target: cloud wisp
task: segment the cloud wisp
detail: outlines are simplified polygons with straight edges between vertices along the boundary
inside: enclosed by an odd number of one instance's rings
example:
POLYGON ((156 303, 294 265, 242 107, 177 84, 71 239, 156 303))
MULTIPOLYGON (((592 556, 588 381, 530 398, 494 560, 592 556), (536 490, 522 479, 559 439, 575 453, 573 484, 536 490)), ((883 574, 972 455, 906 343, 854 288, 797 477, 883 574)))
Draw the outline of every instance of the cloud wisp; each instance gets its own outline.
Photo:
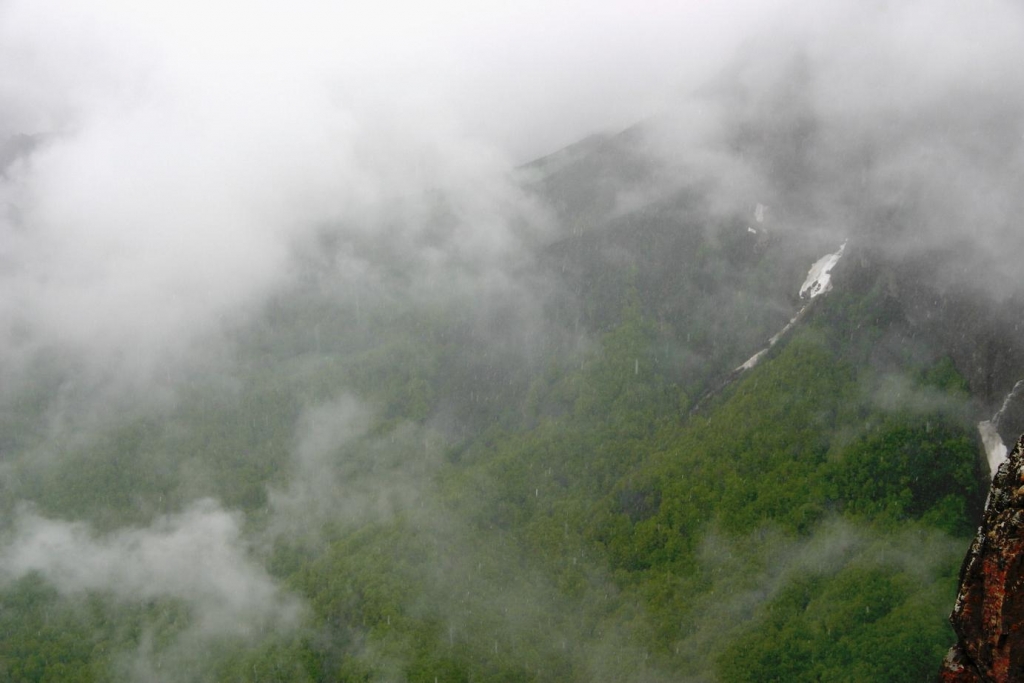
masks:
POLYGON ((242 536, 240 515, 226 511, 211 500, 198 501, 182 513, 157 519, 149 528, 128 528, 100 535, 84 523, 47 519, 25 509, 20 510, 11 539, 5 544, 0 566, 0 576, 8 582, 36 572, 65 595, 106 594, 125 601, 142 601, 165 598, 184 601, 194 613, 194 629, 209 635, 248 635, 260 630, 295 627, 302 613, 302 603, 279 587, 261 566, 248 556, 242 536))

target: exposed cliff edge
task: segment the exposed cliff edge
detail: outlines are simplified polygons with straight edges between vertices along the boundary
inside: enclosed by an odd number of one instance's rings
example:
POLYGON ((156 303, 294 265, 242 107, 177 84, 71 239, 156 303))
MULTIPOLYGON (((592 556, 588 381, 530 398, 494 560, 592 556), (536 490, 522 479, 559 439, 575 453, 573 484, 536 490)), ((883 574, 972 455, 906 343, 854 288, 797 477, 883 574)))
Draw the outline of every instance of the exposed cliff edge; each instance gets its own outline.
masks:
POLYGON ((955 682, 1024 681, 1024 437, 1020 438, 1009 458, 1000 465, 994 479, 982 523, 961 568, 959 590, 950 621, 959 639, 944 659, 940 672, 940 681, 955 682))

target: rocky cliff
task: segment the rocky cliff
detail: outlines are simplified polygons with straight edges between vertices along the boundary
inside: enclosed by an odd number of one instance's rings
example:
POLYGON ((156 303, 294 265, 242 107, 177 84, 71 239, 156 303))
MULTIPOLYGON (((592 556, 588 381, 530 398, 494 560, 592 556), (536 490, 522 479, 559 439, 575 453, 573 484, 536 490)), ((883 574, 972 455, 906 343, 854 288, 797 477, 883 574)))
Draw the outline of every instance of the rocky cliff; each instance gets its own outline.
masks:
POLYGON ((959 591, 950 620, 959 641, 950 650, 941 667, 940 682, 1024 681, 1024 437, 1021 437, 1009 458, 1000 466, 994 479, 981 526, 961 569, 959 591))

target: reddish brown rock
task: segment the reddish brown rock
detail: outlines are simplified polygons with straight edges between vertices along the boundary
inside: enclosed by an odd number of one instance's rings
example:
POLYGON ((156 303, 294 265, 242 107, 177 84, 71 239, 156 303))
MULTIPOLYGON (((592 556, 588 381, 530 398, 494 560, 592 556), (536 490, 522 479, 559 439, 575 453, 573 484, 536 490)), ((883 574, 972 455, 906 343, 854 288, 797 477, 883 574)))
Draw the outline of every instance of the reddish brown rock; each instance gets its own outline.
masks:
POLYGON ((1024 681, 1024 436, 1007 459, 1000 467, 994 479, 981 526, 961 569, 959 593, 950 620, 959 640, 944 660, 940 673, 940 681, 973 682, 1024 681))
POLYGON ((939 679, 940 683, 981 683, 983 680, 977 672, 976 667, 967 660, 965 655, 958 645, 953 645, 943 662, 939 679))

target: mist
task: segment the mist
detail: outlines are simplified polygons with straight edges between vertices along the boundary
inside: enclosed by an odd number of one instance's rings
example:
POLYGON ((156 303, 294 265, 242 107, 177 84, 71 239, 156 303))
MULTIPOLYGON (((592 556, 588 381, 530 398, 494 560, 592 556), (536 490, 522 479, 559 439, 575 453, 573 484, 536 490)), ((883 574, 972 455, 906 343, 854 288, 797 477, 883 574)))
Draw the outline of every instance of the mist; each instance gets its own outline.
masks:
POLYGON ((828 3, 770 18, 704 86, 679 99, 656 124, 651 146, 676 177, 710 181, 723 212, 751 214, 756 203, 773 207, 769 229, 828 236, 834 242, 856 236, 896 257, 929 255, 955 246, 967 257, 945 274, 949 280, 963 279, 1002 298, 1015 290, 1011 257, 1020 245, 1018 187, 1021 175, 1022 114, 1021 77, 1015 65, 1020 55, 1022 18, 1019 6, 995 1, 982 8, 967 8, 951 3, 905 3, 828 3))
MULTIPOLYGON (((919 253, 941 245, 969 241, 979 253, 969 267, 1005 283, 1017 234, 1021 88, 1018 68, 1021 13, 1012 3, 990 2, 982 9, 943 4, 831 3, 806 9, 789 3, 736 2, 717 10, 656 6, 642 17, 618 4, 464 6, 327 9, 306 1, 283 13, 267 5, 173 3, 140 10, 112 2, 81 9, 58 2, 4 4, 2 58, 10 65, 0 90, 4 116, 0 138, 30 134, 32 145, 12 145, 3 171, 5 368, 8 374, 36 350, 57 345, 107 373, 155 377, 295 278, 295 246, 324 228, 347 239, 382 236, 386 258, 412 272, 411 292, 440 279, 465 291, 518 286, 508 264, 523 258, 522 242, 561 234, 550 215, 516 185, 511 167, 598 131, 616 131, 648 118, 650 149, 667 189, 708 179, 720 197, 717 212, 746 214, 757 203, 773 207, 771 228, 831 235, 880 234, 893 248, 919 253), (813 185, 792 187, 761 158, 788 158, 813 185), (437 243, 437 198, 442 196, 451 224, 437 243)), ((365 283, 385 266, 362 254, 338 269, 365 283)))
POLYGON ((127 529, 100 538, 84 524, 56 522, 24 510, 19 516, 11 542, 6 549, 2 567, 6 580, 14 580, 35 570, 53 582, 60 591, 75 595, 97 590, 113 593, 121 599, 147 599, 166 596, 185 600, 198 612, 197 628, 214 633, 246 633, 272 623, 285 627, 296 622, 300 610, 295 600, 278 590, 262 569, 248 560, 240 536, 240 518, 221 509, 214 501, 204 500, 178 515, 157 520, 150 529, 127 529))
MULTIPOLYGON (((170 646, 141 643, 117 665, 126 680, 159 680, 158 659, 205 651, 204 638, 345 638, 352 651, 400 665, 406 655, 373 641, 387 630, 367 615, 308 634, 317 606, 296 587, 371 548, 375 562, 393 561, 422 595, 387 608, 434 620, 449 632, 449 646, 470 648, 481 622, 495 631, 494 651, 515 646, 553 662, 566 651, 595 679, 612 670, 622 680, 672 680, 666 664, 636 646, 645 610, 608 607, 634 598, 609 568, 545 570, 586 557, 588 521, 580 511, 556 508, 571 555, 524 559, 507 519, 516 505, 544 510, 553 475, 525 468, 496 442, 523 424, 549 426, 568 406, 627 302, 610 311, 585 309, 587 241, 657 216, 698 223, 714 249, 749 234, 756 254, 781 241, 780 277, 745 293, 710 291, 701 306, 751 318, 750 330, 699 330, 719 357, 673 340, 656 372, 630 355, 630 376, 663 371, 674 402, 685 408, 717 367, 734 368, 793 316, 806 267, 850 239, 849 262, 905 264, 933 288, 988 311, 1024 296, 1016 271, 1024 210, 1024 9, 1012 2, 799 2, 647 3, 641 11, 625 2, 374 3, 165 2, 147 3, 0 0, 0 403, 7 435, 0 436, 0 583, 8 587, 35 575, 69 600, 98 594, 124 605, 176 600, 190 610, 190 625, 170 646), (497 488, 518 477, 529 484, 507 500, 466 502, 454 491, 497 488), (82 489, 111 479, 136 489, 112 499, 82 495, 82 489), (420 539, 405 548, 396 528, 420 539), (564 617, 583 603, 584 617, 564 617)), ((866 530, 832 521, 799 540, 786 536, 729 604, 699 603, 677 645, 700 671, 798 574, 835 575, 863 551, 933 582, 955 554, 949 536, 914 537, 923 560, 900 556, 866 530)), ((977 405, 893 374, 862 390, 880 410, 962 417, 977 405)), ((711 586, 738 542, 708 534, 695 561, 711 586)), ((592 249, 634 279, 640 246, 602 243, 592 249)), ((1020 377, 988 380, 984 403, 1020 377)), ((882 339, 879 348, 899 357, 906 340, 882 339)), ((659 338, 684 335, 664 322, 659 338)))

